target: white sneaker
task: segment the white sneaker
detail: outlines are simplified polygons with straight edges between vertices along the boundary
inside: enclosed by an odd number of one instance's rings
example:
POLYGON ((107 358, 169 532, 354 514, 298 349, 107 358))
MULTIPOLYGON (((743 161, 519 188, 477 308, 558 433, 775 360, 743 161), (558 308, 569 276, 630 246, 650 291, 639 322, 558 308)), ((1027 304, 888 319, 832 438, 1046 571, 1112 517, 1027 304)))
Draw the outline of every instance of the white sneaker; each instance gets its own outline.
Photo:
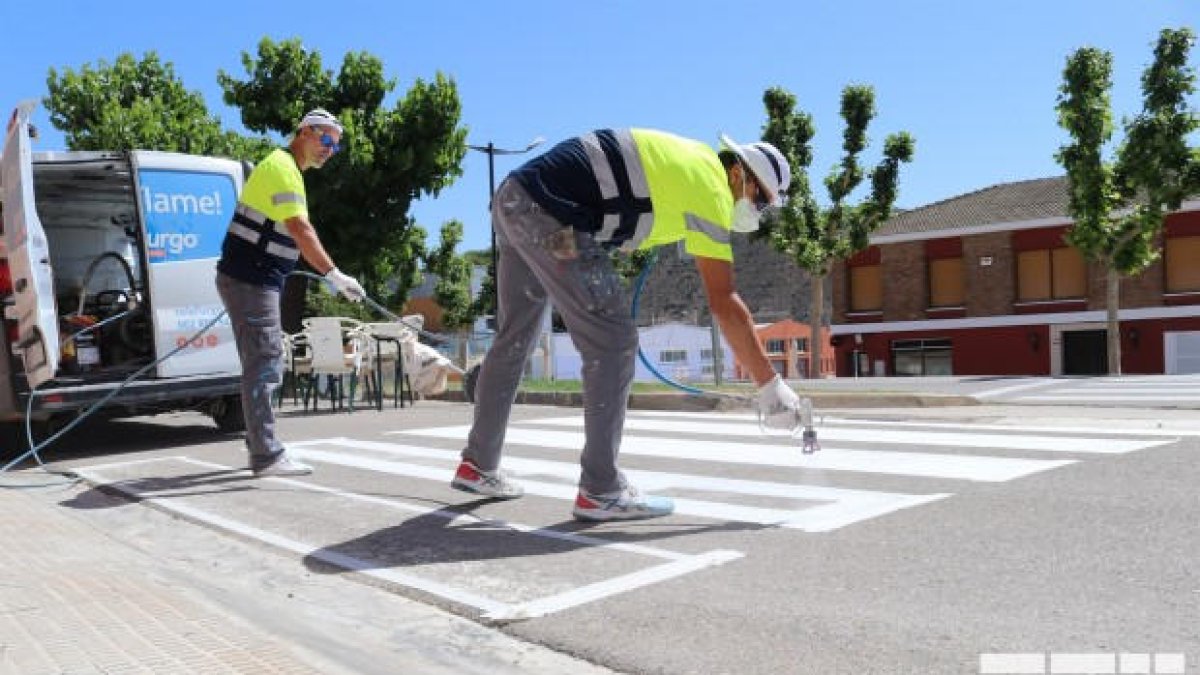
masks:
POLYGON ((257 477, 269 477, 274 476, 278 477, 310 475, 314 469, 309 465, 301 463, 291 458, 285 451, 279 455, 273 463, 253 470, 253 474, 257 477))
POLYGON ((500 470, 486 471, 478 468, 473 462, 464 459, 461 462, 451 483, 451 487, 463 491, 499 499, 513 499, 521 497, 524 493, 523 487, 511 479, 506 472, 500 470))
POLYGON ((674 502, 670 498, 643 494, 630 484, 623 489, 612 493, 600 495, 588 493, 581 489, 578 494, 573 509, 573 515, 577 520, 594 521, 629 520, 662 517, 672 514, 674 510, 674 502))

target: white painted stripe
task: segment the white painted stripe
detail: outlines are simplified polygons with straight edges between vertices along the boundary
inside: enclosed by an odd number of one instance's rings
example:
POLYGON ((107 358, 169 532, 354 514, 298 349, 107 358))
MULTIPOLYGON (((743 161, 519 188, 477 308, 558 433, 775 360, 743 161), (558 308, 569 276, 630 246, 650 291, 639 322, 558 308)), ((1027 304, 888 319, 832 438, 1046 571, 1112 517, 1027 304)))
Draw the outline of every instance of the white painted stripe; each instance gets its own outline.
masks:
MULTIPOLYGON (((524 527, 523 532, 607 549, 650 554, 670 561, 643 570, 586 585, 558 594, 515 605, 494 600, 456 587, 382 567, 375 563, 307 544, 184 504, 177 499, 159 499, 108 481, 98 474, 84 470, 79 475, 93 484, 105 484, 133 498, 149 502, 161 509, 301 556, 314 558, 335 566, 403 587, 415 589, 483 612, 483 618, 498 621, 510 621, 541 616, 605 598, 744 557, 742 552, 730 550, 715 550, 697 555, 682 554, 643 546, 624 544, 568 533, 524 527)), ((428 513, 433 512, 454 516, 449 520, 461 520, 462 514, 451 514, 439 509, 428 509, 285 478, 271 477, 260 480, 346 497, 352 496, 364 501, 428 513)), ((233 471, 234 467, 177 456, 182 461, 204 467, 233 471)), ((493 521, 500 526, 511 527, 507 522, 493 521)))
MULTIPOLYGON (((500 520, 481 518, 473 514, 464 514, 425 505, 414 505, 402 501, 340 490, 312 483, 283 478, 274 478, 275 482, 283 483, 295 488, 335 495, 352 500, 425 516, 445 517, 449 524, 472 524, 485 523, 495 527, 508 529, 543 538, 566 542, 582 546, 597 547, 671 560, 681 560, 692 556, 663 549, 643 545, 623 543, 578 534, 500 520)), ((228 468, 222 465, 180 456, 180 460, 196 465, 219 469, 228 468)), ((437 470, 437 479, 445 481, 447 470, 437 470)), ((324 456, 328 454, 313 451, 313 455, 324 456)), ((420 477, 433 477, 426 475, 420 477)))
POLYGON ((1003 387, 996 389, 982 391, 968 394, 970 396, 983 399, 1007 395, 1013 392, 1051 385, 1058 382, 1054 380, 1038 380, 1040 381, 1031 382, 1003 387))
MULTIPOLYGON (((377 563, 373 563, 340 553, 319 548, 184 504, 177 499, 162 499, 144 496, 118 483, 110 483, 97 473, 79 472, 89 482, 105 485, 137 499, 148 501, 164 511, 182 516, 201 523, 305 557, 312 557, 333 565, 391 583, 425 592, 490 614, 508 612, 511 606, 507 603, 499 602, 450 586, 386 568, 378 568, 377 563)), ((234 470, 232 466, 223 468, 234 470)), ((261 480, 278 480, 270 478, 261 480)))
MULTIPOLYGON (((764 443, 757 443, 679 439, 626 435, 621 446, 621 454, 730 463, 955 479, 989 482, 1001 482, 1070 464, 1074 460, 1053 460, 954 455, 917 452, 891 452, 832 448, 824 445, 819 453, 803 455, 797 445, 786 447, 764 443)), ((506 432, 506 442, 510 443, 578 451, 584 444, 583 433, 511 428, 506 432)), ((469 430, 468 425, 387 432, 394 434, 465 440, 469 430)))
MULTIPOLYGON (((784 527, 812 532, 826 532, 857 522, 907 508, 933 502, 951 496, 945 493, 921 495, 743 480, 649 471, 624 470, 630 481, 645 491, 689 490, 771 497, 803 502, 818 502, 805 508, 775 509, 690 499, 675 499, 676 513, 729 521, 737 521, 784 527)), ((458 453, 411 446, 341 438, 289 443, 289 450, 306 459, 384 473, 388 473, 447 482, 453 466, 458 460, 458 453), (445 470, 427 466, 348 455, 344 452, 328 452, 312 449, 322 445, 380 452, 403 456, 431 457, 431 453, 445 453, 449 466, 445 470)), ((574 500, 577 490, 574 483, 578 476, 578 464, 514 457, 504 458, 504 468, 517 476, 528 494, 563 500, 574 500), (562 479, 562 484, 526 479, 526 476, 549 476, 562 479)))
POLYGON ((1128 428, 1131 424, 1150 422, 1162 423, 1155 420, 1121 420, 1120 422, 1125 428, 1114 428, 1106 426, 1112 420, 1102 419, 1099 426, 1087 427, 1065 426, 1037 426, 989 424, 967 424, 938 422, 868 420, 822 417, 818 426, 818 431, 828 425, 859 426, 868 426, 941 428, 1014 431, 1059 434, 1088 434, 1101 437, 1120 436, 1159 437, 1170 437, 1174 443, 1182 436, 1200 436, 1200 429, 1147 429, 1128 428))
POLYGON ((176 456, 161 456, 141 459, 121 461, 101 464, 91 465, 77 469, 70 469, 77 473, 80 471, 92 471, 151 463, 173 460, 180 460, 184 457, 176 456))
POLYGON ((682 560, 668 563, 577 588, 555 595, 511 607, 506 614, 488 614, 484 618, 500 621, 518 620, 542 616, 673 578, 708 567, 722 564, 743 557, 742 553, 737 551, 717 550, 682 560))
MULTIPOLYGON (((1162 441, 1140 441, 1088 438, 1032 436, 1019 433, 999 434, 840 428, 821 426, 818 430, 818 437, 823 443, 829 440, 847 442, 1006 449, 1034 451, 1109 454, 1121 454, 1166 443, 1162 441)), ((702 421, 670 421, 627 418, 625 428, 643 431, 658 431, 666 433, 701 433, 725 436, 738 436, 763 437, 757 424, 726 422, 710 419, 702 421)), ((583 428, 583 417, 571 417, 523 420, 521 424, 532 424, 583 428)))
POLYGON ((1045 673, 1046 655, 1041 653, 982 653, 980 657, 980 675, 1040 675, 1045 673))
MULTIPOLYGON (((1179 436, 1200 436, 1200 429, 1130 428, 1133 424, 1150 422, 1161 424, 1164 420, 1121 420, 1123 428, 1063 426, 1037 426, 994 424, 972 424, 957 422, 887 420, 848 418, 818 415, 817 432, 830 425, 851 426, 942 428, 963 430, 1012 431, 1031 433, 1080 434, 1104 438, 1113 436, 1170 437, 1177 441, 1179 436)), ((704 413, 673 411, 630 411, 629 417, 646 418, 685 418, 703 421, 717 419, 742 420, 756 421, 756 416, 739 413, 704 413)), ((1106 417, 1102 422, 1109 422, 1106 417)))
POLYGON ((1056 401, 1079 402, 1093 402, 1104 401, 1127 402, 1136 401, 1140 402, 1155 401, 1186 401, 1200 404, 1200 396, 1196 395, 1188 396, 1160 395, 1139 395, 1103 394, 1084 392, 1075 392, 1070 394, 1052 395, 1022 396, 1017 399, 1023 401, 1038 401, 1047 402, 1056 401))
POLYGON ((1116 655, 1112 653, 1050 653, 1050 673, 1066 675, 1107 675, 1116 673, 1116 655))

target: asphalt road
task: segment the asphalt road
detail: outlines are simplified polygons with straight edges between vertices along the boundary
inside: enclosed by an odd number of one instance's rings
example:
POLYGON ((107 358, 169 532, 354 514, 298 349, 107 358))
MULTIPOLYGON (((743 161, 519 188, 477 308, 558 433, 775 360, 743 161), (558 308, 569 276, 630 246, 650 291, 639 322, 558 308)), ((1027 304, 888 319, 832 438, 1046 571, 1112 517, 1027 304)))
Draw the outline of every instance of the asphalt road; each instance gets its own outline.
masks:
MULTIPOLYGON (((447 487, 472 411, 467 404, 420 402, 412 409, 285 415, 280 429, 295 451, 319 469, 313 477, 293 481, 247 479, 241 440, 218 436, 204 417, 180 415, 87 425, 43 456, 140 501, 111 500, 88 516, 125 534, 121 513, 147 508, 179 518, 166 528, 141 528, 137 535, 168 553, 183 535, 205 539, 224 557, 252 556, 277 585, 312 580, 378 593, 424 602, 615 671, 636 673, 972 673, 1003 663, 1006 654, 1042 655, 1061 672, 1072 672, 1064 655, 1115 661, 1117 653, 1178 656, 1194 673, 1200 660, 1200 546, 1197 542, 1200 412, 1175 406, 982 405, 939 409, 822 410, 821 452, 805 457, 788 437, 763 436, 748 414, 634 411, 628 423, 621 463, 638 485, 677 499, 678 514, 654 521, 586 525, 570 519, 581 419, 578 409, 517 406, 506 463, 530 491, 514 503, 477 499, 447 487)), ((359 604, 329 603, 328 625, 343 627, 329 649, 359 649, 362 672, 399 672, 378 639, 389 618, 367 611, 359 604)), ((217 584, 199 556, 196 575, 217 584)))

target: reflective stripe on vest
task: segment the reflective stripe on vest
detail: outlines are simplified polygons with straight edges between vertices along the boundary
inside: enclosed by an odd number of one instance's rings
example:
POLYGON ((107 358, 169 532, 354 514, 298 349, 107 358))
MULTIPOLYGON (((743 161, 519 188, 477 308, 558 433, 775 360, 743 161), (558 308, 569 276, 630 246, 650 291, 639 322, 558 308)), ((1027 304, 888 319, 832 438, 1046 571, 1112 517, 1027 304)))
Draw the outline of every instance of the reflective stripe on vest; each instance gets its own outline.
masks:
MULTIPOLYGON (((269 254, 287 261, 297 261, 300 253, 284 224, 270 220, 266 215, 243 203, 239 203, 229 226, 228 232, 269 254), (269 236, 271 232, 285 238, 285 241, 279 241, 269 236)), ((273 200, 291 197, 298 197, 298 201, 304 201, 302 196, 287 193, 273 196, 273 200)), ((281 200, 274 203, 283 203, 281 200)))
POLYGON ((593 236, 597 242, 606 243, 614 240, 622 242, 621 249, 632 250, 648 236, 653 226, 653 209, 648 185, 632 134, 627 130, 602 130, 581 136, 580 140, 586 152, 603 200, 601 230, 593 236))

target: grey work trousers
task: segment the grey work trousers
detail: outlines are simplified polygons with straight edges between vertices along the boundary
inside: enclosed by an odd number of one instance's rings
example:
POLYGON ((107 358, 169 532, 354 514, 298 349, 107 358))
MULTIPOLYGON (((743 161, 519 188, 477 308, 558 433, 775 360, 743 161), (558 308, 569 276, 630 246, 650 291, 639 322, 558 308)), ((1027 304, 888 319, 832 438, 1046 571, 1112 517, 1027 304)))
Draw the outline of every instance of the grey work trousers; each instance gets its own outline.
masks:
POLYGON ((273 395, 282 382, 283 334, 280 315, 280 294, 278 290, 243 282, 218 272, 216 279, 216 287, 230 319, 242 368, 241 398, 251 470, 270 465, 285 449, 275 435, 275 415, 272 406, 273 395))
POLYGON ((575 232, 541 208, 518 181, 508 177, 493 196, 492 216, 499 249, 498 294, 500 310, 498 333, 482 364, 475 392, 474 422, 462 455, 485 471, 498 468, 506 429, 523 370, 537 340, 548 297, 563 318, 571 338, 582 359, 585 446, 582 450, 580 488, 595 495, 623 489, 626 481, 616 465, 634 372, 638 336, 630 312, 629 297, 606 252, 589 234, 575 232))

